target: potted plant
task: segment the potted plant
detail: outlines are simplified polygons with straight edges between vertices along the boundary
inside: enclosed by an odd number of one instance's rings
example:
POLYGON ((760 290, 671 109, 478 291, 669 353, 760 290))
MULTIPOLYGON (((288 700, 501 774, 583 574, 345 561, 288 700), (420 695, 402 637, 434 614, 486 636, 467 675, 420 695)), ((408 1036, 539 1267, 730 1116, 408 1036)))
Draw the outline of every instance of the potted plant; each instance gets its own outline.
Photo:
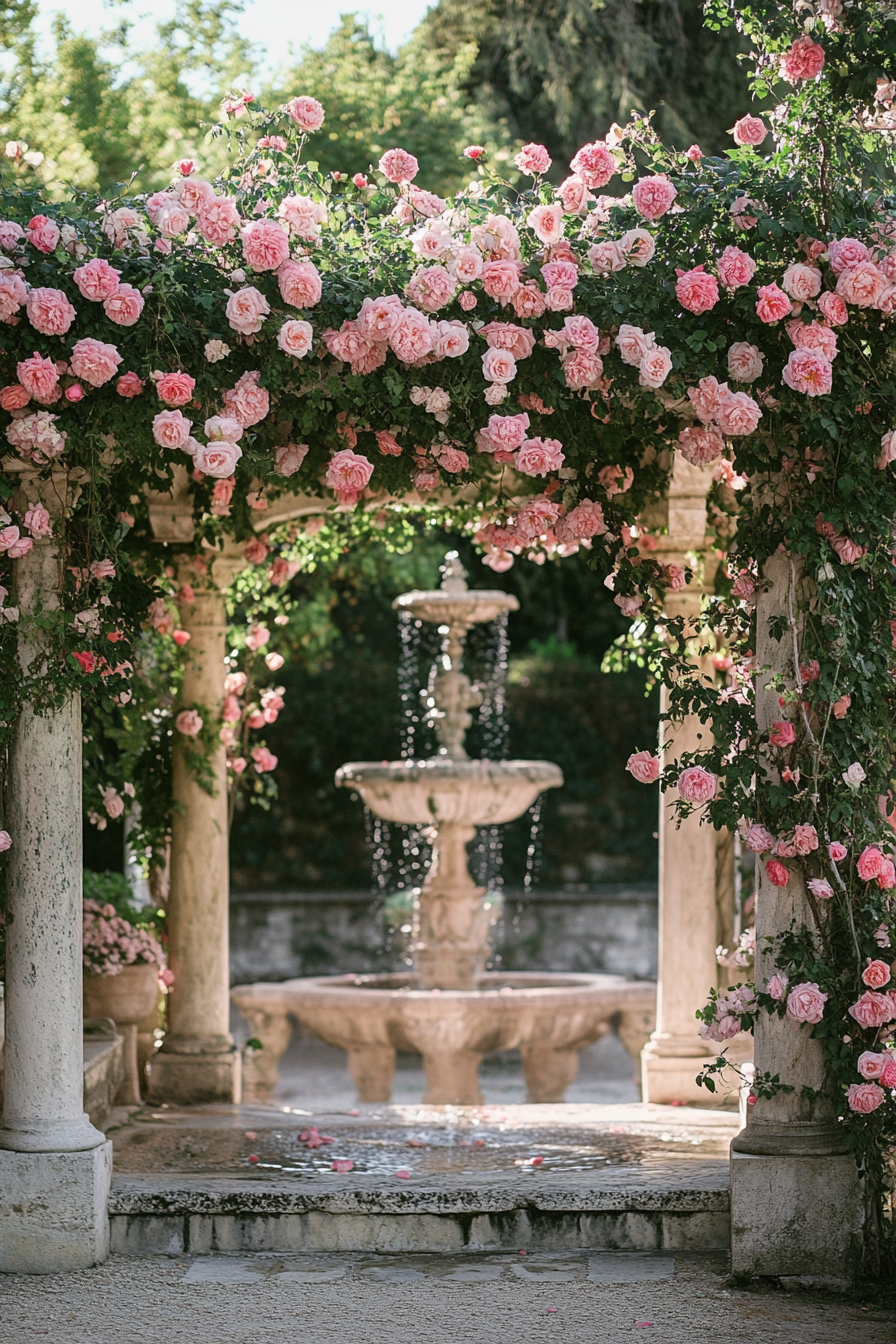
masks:
POLYGON ((165 955, 160 944, 147 929, 137 927, 117 913, 114 905, 87 898, 84 902, 83 981, 84 1017, 111 1017, 124 1036, 124 1079, 116 1097, 117 1104, 139 1104, 141 1100, 137 1052, 137 1025, 155 1009, 160 994, 174 978, 166 968, 165 955))

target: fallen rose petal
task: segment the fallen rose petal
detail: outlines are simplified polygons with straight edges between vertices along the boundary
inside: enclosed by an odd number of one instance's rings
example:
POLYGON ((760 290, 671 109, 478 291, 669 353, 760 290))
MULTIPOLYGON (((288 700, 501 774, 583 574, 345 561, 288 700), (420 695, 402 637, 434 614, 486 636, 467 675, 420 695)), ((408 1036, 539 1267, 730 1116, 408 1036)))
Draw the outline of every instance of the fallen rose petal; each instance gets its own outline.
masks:
POLYGON ((257 1137, 257 1133, 254 1131, 244 1131, 244 1137, 248 1140, 254 1141, 257 1137))
POLYGON ((399 1179, 404 1179, 402 1180, 410 1179, 411 1174, 409 1170, 401 1169, 395 1172, 395 1176, 399 1179))
POLYGON ((256 1164, 259 1162, 259 1158, 256 1154, 251 1154, 248 1158, 249 1164, 256 1164))
POLYGON ((416 1147, 422 1148, 426 1146, 425 1142, 421 1140, 417 1139, 411 1139, 407 1141, 407 1146, 416 1147))
POLYGON ((346 1173, 352 1171, 354 1167, 353 1161, 348 1159, 337 1159, 333 1161, 331 1169, 335 1172, 346 1173))

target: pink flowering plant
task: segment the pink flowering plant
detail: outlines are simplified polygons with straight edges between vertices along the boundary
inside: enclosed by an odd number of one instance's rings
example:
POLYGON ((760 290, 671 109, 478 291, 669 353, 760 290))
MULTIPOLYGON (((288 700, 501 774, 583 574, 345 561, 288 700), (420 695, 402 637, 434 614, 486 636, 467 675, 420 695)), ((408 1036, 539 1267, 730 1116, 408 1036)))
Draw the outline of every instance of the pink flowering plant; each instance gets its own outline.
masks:
POLYGON ((101 976, 115 976, 127 966, 137 964, 151 964, 163 971, 166 966, 165 954, 160 944, 147 929, 134 926, 131 922, 117 914, 114 904, 85 899, 84 904, 83 957, 84 970, 87 974, 101 976))
MULTIPOLYGON (((301 95, 270 111, 243 95, 226 99, 216 134, 230 138, 231 164, 214 183, 178 164, 169 189, 144 198, 46 203, 31 191, 0 191, 1 427, 9 448, 0 477, 0 648, 11 663, 16 635, 15 568, 51 528, 66 557, 59 609, 38 613, 45 652, 23 678, 4 686, 3 723, 27 697, 48 704, 74 687, 121 698, 132 694, 133 645, 166 589, 149 518, 153 498, 174 489, 188 525, 177 552, 200 559, 225 539, 244 544, 246 565, 277 589, 289 582, 290 551, 263 516, 285 494, 320 499, 321 512, 440 507, 468 526, 493 571, 585 550, 622 611, 642 626, 670 687, 670 716, 698 715, 712 744, 665 769, 651 753, 635 753, 634 776, 672 791, 679 809, 751 837, 759 873, 759 905, 789 891, 807 914, 758 944, 756 982, 714 1002, 705 1026, 778 1014, 823 1043, 847 1141, 880 1189, 884 1153, 896 1140, 896 1098, 887 1067, 869 1081, 863 1057, 890 1051, 892 991, 863 979, 896 938, 893 797, 896 574, 893 552, 896 374, 891 352, 896 301, 896 198, 892 192, 891 27, 886 11, 866 3, 791 9, 758 0, 713 13, 713 22, 739 22, 757 55, 756 92, 772 95, 767 134, 739 122, 725 158, 667 152, 643 117, 578 150, 560 187, 547 182, 543 146, 520 149, 521 185, 503 179, 471 145, 472 184, 450 201, 419 181, 417 160, 396 144, 377 163, 322 175, 307 144, 326 124, 326 107, 301 95), (657 562, 648 511, 676 469, 711 483, 709 518, 721 570, 698 627, 663 610, 696 570, 657 562), (78 489, 59 518, 44 518, 20 488, 23 473, 67 478, 78 489), (702 645, 725 658, 706 676, 691 675, 702 645)), ((270 752, 244 744, 243 727, 277 705, 275 682, 266 706, 246 685, 233 693, 231 768, 252 778, 271 773, 270 752)), ((225 724, 210 706, 171 704, 171 732, 198 759, 218 749, 225 724)))

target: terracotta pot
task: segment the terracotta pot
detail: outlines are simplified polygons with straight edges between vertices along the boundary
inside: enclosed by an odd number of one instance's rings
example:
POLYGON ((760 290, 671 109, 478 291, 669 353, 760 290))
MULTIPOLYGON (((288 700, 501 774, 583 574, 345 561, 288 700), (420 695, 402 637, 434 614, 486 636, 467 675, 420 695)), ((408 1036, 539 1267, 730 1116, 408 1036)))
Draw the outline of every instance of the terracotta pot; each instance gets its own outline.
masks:
POLYGON ((123 969, 116 975, 99 976, 85 974, 83 981, 84 1018, 103 1017, 112 1018, 124 1037, 124 1079, 115 1099, 117 1104, 141 1104, 137 1046, 137 1024, 151 1013, 156 1006, 159 998, 158 966, 146 963, 136 963, 123 969))

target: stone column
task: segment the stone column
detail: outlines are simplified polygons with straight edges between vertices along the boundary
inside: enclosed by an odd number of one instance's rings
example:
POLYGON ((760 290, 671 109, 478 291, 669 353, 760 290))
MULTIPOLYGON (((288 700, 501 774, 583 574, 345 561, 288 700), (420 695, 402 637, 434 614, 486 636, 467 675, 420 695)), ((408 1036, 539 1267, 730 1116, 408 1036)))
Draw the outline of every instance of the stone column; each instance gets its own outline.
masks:
MULTIPOLYGON (((74 695, 55 711, 39 714, 26 705, 15 726, 10 761, 8 828, 12 836, 7 919, 5 1076, 3 1117, 0 1129, 0 1271, 46 1273, 87 1268, 106 1258, 110 1246, 106 1204, 111 1178, 111 1145, 90 1122, 83 1108, 81 732, 79 697, 74 695)), ((40 666, 41 645, 29 620, 37 611, 58 608, 61 561, 57 539, 37 540, 29 554, 14 562, 15 601, 20 611, 19 661, 23 672, 40 666)), ((47 482, 25 473, 13 504, 20 517, 39 496, 50 511, 57 531, 68 499, 69 483, 61 470, 47 482)))
MULTIPOLYGON (((801 1024, 762 1013, 758 1016, 755 1035, 755 1062, 758 1073, 776 1075, 795 1090, 758 1101, 748 1109, 748 1124, 732 1142, 731 1169, 732 1272, 753 1275, 794 1276, 828 1286, 845 1286, 853 1278, 860 1261, 863 1218, 862 1189, 854 1159, 847 1153, 842 1128, 837 1122, 837 1099, 826 1072, 823 1045, 801 1024)), ((793 686, 795 674, 792 634, 788 629, 780 642, 770 637, 770 621, 788 614, 788 593, 801 577, 800 561, 778 553, 767 562, 757 605, 756 666, 770 670, 757 677, 756 714, 759 731, 766 734, 780 714, 777 692, 766 688, 776 671, 793 686)), ((764 987, 774 972, 774 960, 765 943, 792 925, 814 927, 803 876, 794 872, 786 889, 769 884, 760 862, 756 906, 756 984, 764 987)))
MULTIPOLYGON (((672 794, 660 799, 659 830, 659 962, 656 1029, 642 1053, 642 1099, 653 1103, 688 1102, 715 1106, 719 1099, 696 1085, 696 1077, 708 1059, 717 1056, 717 1048, 699 1037, 695 1012, 706 1003, 709 989, 720 981, 715 949, 720 941, 717 889, 718 834, 695 813, 680 823, 675 820, 672 794)), ((683 616, 698 635, 701 597, 713 589, 717 562, 706 547, 706 497, 712 481, 712 467, 694 468, 677 453, 668 495, 660 513, 644 517, 645 526, 667 526, 654 554, 659 560, 692 568, 695 576, 683 591, 666 596, 666 611, 671 616, 683 616)), ((711 742, 711 728, 690 715, 682 724, 661 724, 661 753, 665 769, 683 753, 704 748, 711 742)), ((668 711, 668 693, 664 687, 661 693, 661 712, 668 711)), ((695 665, 695 676, 703 671, 695 665)))
MULTIPOLYGON (((213 793, 208 793, 189 767, 177 734, 173 752, 173 811, 168 910, 169 960, 175 979, 167 999, 168 1027, 162 1046, 151 1061, 150 1099, 177 1103, 238 1102, 241 1094, 240 1057, 229 1030, 229 881, 226 752, 219 742, 208 760, 213 793)), ((193 587, 195 602, 180 604, 182 627, 190 632, 182 692, 183 704, 198 707, 203 717, 219 719, 222 706, 226 628, 225 593, 236 571, 246 563, 235 546, 225 553, 210 552, 199 566, 185 559, 178 568, 179 582, 193 587)))

